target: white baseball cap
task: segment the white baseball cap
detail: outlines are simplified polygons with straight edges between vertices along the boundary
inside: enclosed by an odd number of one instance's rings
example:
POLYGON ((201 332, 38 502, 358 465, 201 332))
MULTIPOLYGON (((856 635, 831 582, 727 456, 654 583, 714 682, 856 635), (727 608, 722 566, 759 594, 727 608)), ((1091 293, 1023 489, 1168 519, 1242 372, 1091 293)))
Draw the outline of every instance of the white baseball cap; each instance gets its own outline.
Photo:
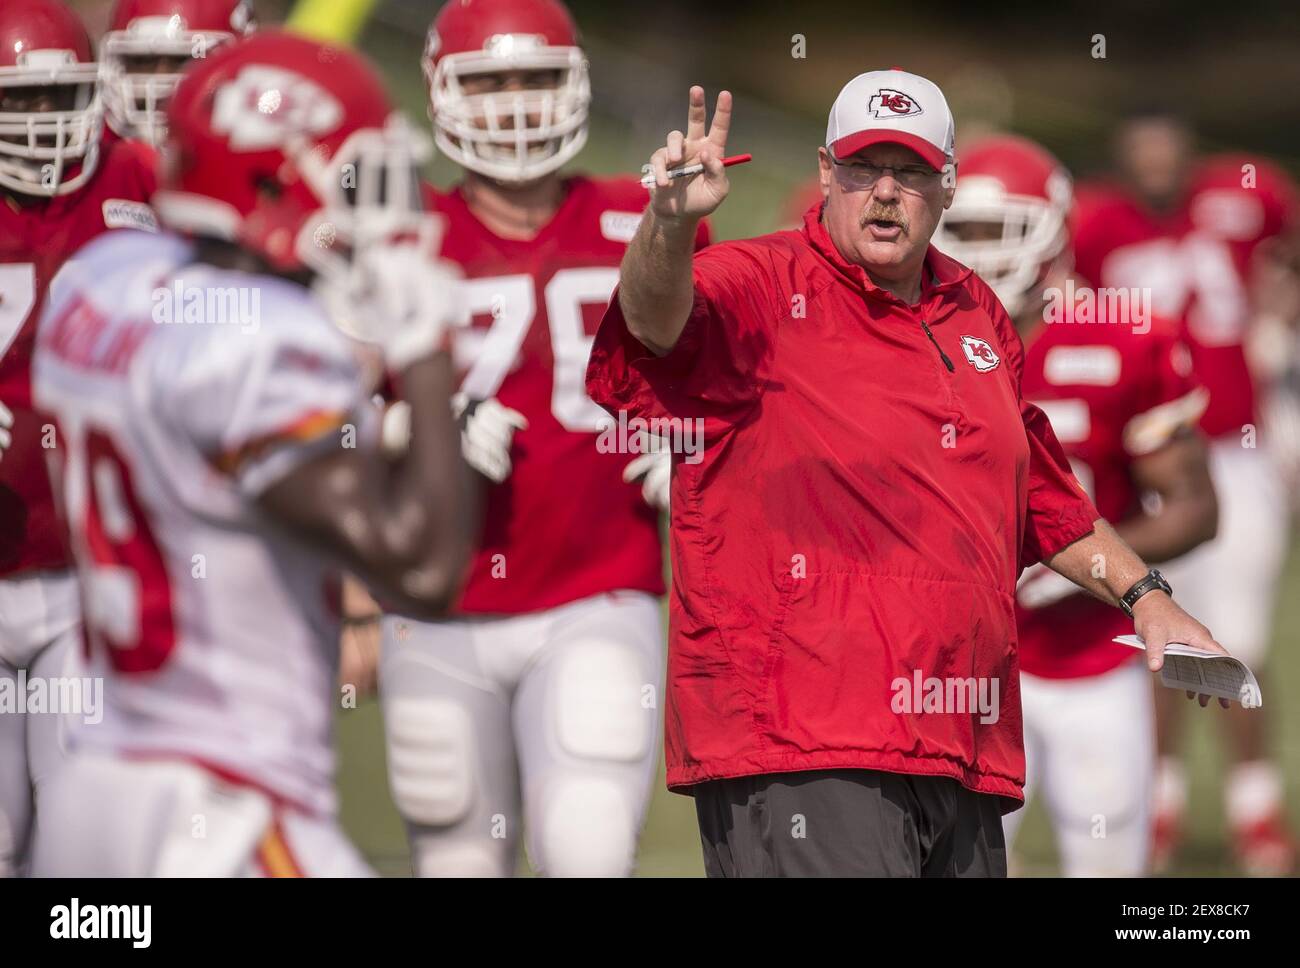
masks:
POLYGON ((928 79, 898 69, 864 72, 847 83, 836 98, 829 116, 826 145, 836 159, 843 159, 871 144, 884 143, 900 144, 916 152, 937 171, 953 160, 955 129, 953 117, 941 90, 928 79))

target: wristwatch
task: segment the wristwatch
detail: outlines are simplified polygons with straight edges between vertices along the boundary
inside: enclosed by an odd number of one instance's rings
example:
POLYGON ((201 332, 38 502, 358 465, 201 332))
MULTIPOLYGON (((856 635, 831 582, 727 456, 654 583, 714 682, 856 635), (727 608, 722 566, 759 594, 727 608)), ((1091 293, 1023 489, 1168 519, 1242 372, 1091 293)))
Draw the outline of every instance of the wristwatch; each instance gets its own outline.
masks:
POLYGON ((1161 590, 1172 597, 1172 587, 1159 570, 1151 569, 1146 576, 1134 584, 1120 599, 1120 606, 1129 617, 1133 617, 1133 607, 1141 597, 1152 591, 1161 590))

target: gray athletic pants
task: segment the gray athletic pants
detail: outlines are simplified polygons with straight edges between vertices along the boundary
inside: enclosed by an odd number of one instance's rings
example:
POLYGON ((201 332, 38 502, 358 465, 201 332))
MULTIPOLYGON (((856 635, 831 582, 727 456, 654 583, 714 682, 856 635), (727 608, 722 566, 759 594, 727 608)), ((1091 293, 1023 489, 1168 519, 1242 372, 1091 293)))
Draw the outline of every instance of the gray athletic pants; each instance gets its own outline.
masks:
POLYGON ((899 876, 1006 877, 1006 857, 998 796, 974 793, 948 777, 904 775, 858 768, 757 775, 703 782, 693 788, 707 874, 711 877, 899 876))

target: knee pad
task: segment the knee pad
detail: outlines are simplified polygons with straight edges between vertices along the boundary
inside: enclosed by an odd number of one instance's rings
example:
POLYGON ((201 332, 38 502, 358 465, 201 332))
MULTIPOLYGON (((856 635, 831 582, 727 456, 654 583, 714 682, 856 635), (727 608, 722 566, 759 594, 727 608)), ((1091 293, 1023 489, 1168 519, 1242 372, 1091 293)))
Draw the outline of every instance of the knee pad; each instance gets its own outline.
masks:
POLYGON ((417 877, 508 877, 513 871, 515 841, 502 842, 479 839, 452 840, 443 835, 432 835, 425 833, 415 833, 412 838, 412 861, 417 877))
POLYGON ((630 646, 604 641, 584 641, 567 648, 559 658, 554 697, 558 740, 564 751, 577 758, 623 762, 636 761, 648 756, 652 749, 656 712, 653 704, 647 705, 643 698, 646 686, 650 685, 641 655, 630 646))
POLYGON ((530 852, 534 865, 547 877, 617 877, 629 875, 633 867, 640 811, 629 792, 612 778, 583 775, 559 777, 547 792, 534 830, 530 832, 530 852))
POLYGON ((469 812, 473 798, 474 743, 471 719, 467 711, 455 702, 443 699, 398 697, 386 703, 385 711, 390 785, 395 805, 408 822, 432 826, 448 826, 465 817, 469 812))

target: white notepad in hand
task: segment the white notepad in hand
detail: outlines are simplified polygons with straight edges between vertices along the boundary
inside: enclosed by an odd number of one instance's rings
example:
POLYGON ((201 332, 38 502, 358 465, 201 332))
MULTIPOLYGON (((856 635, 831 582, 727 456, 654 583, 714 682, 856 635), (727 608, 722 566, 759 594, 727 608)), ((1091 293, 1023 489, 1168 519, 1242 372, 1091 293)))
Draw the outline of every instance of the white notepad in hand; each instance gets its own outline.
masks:
MULTIPOLYGON (((1243 708, 1258 708, 1262 706, 1262 694, 1254 673, 1240 660, 1228 655, 1211 652, 1180 643, 1169 643, 1164 652, 1165 661, 1160 673, 1163 685, 1169 688, 1187 690, 1239 702, 1243 708)), ((1114 637, 1114 642, 1146 651, 1145 644, 1137 634, 1114 637)))

